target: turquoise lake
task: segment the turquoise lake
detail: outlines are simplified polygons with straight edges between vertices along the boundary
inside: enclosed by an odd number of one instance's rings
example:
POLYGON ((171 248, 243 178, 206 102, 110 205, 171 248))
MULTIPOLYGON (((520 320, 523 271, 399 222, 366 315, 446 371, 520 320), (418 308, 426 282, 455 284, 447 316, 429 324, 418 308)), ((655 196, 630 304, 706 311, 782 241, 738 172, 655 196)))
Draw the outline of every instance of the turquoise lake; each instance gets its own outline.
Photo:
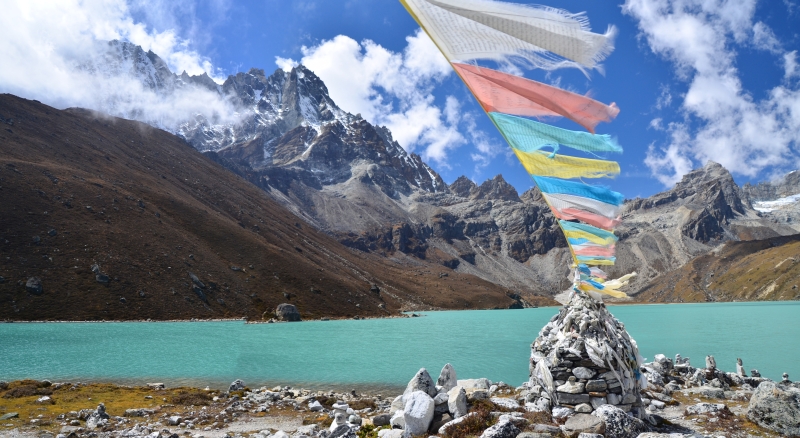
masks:
MULTIPOLYGON (((403 387, 419 368, 426 367, 435 377, 446 362, 452 363, 460 378, 485 377, 517 386, 527 379, 530 344, 558 307, 536 309, 427 312, 417 318, 301 322, 282 324, 245 324, 241 322, 27 323, 0 324, 0 381, 29 378, 59 381, 107 381, 130 384, 160 381, 172 386, 183 384, 223 387, 238 377, 251 386, 283 384, 321 389, 327 388, 390 391, 403 387)), ((720 369, 734 371, 737 356, 742 358, 746 369, 758 368, 763 376, 779 380, 783 372, 800 381, 800 302, 739 303, 614 306, 609 310, 623 322, 638 344, 642 355, 650 361, 656 353, 689 356, 693 365, 703 367, 706 354, 714 355, 720 369)))

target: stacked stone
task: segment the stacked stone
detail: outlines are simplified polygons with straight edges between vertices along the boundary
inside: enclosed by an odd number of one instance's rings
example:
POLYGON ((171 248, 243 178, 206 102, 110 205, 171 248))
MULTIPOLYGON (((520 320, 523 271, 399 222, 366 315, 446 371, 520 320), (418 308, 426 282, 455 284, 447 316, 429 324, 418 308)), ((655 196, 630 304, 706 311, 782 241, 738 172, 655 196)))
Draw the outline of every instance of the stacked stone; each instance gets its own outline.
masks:
POLYGON ((534 410, 552 409, 555 416, 558 409, 590 414, 604 404, 614 405, 638 418, 644 418, 646 414, 642 406, 641 391, 648 384, 639 370, 642 361, 635 341, 629 336, 622 323, 611 315, 604 304, 579 291, 573 291, 569 303, 560 310, 541 331, 532 346, 529 387, 534 410))

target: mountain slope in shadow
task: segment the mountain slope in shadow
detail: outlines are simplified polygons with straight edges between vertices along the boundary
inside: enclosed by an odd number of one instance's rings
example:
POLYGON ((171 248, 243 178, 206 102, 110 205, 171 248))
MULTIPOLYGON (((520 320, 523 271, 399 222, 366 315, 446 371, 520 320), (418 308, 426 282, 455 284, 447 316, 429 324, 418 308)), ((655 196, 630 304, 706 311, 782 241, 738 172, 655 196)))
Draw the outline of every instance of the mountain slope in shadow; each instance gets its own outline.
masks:
MULTIPOLYGON (((520 304, 508 290, 471 275, 455 272, 434 263, 399 254, 387 259, 346 248, 331 237, 306 224, 259 189, 202 155, 180 138, 147 125, 79 109, 60 110, 10 95, 0 95, 0 220, 0 320, 110 320, 244 317, 255 320, 271 313, 280 302, 296 304, 304 318, 394 315, 400 310, 432 309, 506 308, 520 304), (33 276, 41 279, 42 288, 25 286, 33 276)), ((529 304, 546 305, 555 303, 543 297, 529 304)))

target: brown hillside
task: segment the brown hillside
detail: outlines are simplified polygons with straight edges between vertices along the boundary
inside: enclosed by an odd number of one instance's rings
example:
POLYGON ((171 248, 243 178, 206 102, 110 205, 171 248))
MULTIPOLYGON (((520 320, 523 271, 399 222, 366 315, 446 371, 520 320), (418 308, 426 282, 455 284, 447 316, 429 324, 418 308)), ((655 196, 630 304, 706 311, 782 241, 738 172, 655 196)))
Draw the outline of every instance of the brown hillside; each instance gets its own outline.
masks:
POLYGON ((717 250, 695 258, 681 268, 658 277, 635 296, 636 301, 648 302, 682 302, 800 300, 800 234, 755 241, 729 242, 717 250))
MULTIPOLYGON (((388 315, 403 310, 434 308, 505 308, 514 303, 506 290, 473 276, 461 274, 436 264, 409 258, 387 261, 346 248, 327 235, 317 231, 268 198, 264 192, 208 159, 177 137, 144 124, 100 115, 82 109, 57 110, 35 101, 28 101, 8 94, 0 96, 0 319, 25 320, 106 320, 244 317, 256 320, 282 302, 296 303, 304 318, 388 315), (24 284, 31 277, 41 277, 43 293, 31 293, 24 284), (203 287, 196 287, 189 274, 194 274, 203 287), (380 286, 380 294, 370 291, 371 283, 380 286), (101 275, 91 271, 96 263, 101 275), (99 282, 106 274, 109 283, 99 282)), ((556 304, 543 297, 536 305, 556 304)))

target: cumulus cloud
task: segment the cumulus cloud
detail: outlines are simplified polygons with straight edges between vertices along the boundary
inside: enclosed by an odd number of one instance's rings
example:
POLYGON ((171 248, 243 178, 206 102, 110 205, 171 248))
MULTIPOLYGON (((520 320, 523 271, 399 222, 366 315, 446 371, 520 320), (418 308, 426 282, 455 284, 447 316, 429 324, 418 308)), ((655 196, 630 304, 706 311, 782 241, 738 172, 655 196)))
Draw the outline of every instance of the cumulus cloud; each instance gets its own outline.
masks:
MULTIPOLYGON (((426 159, 436 161, 440 166, 447 167, 449 152, 469 142, 461 131, 469 132, 470 126, 461 110, 458 100, 453 96, 445 96, 444 103, 436 101, 433 90, 452 74, 452 69, 426 34, 419 30, 406 38, 407 44, 402 52, 391 51, 370 40, 359 42, 347 36, 340 35, 311 47, 303 47, 301 63, 317 74, 325 83, 333 100, 343 109, 354 114, 359 114, 373 124, 387 126, 392 132, 395 139, 409 152, 418 152, 426 159)), ((276 59, 279 66, 291 65, 294 60, 276 59)), ((473 141, 474 146, 480 148, 480 142, 473 141)))
POLYGON ((105 41, 116 40, 128 41, 158 54, 167 64, 171 70, 179 73, 185 71, 191 75, 206 73, 220 81, 211 62, 193 49, 191 40, 180 38, 174 28, 158 31, 134 19, 131 8, 122 0, 62 0, 55 2, 36 2, 17 0, 4 3, 0 21, 0 37, 4 42, 0 47, 0 91, 38 100, 60 108, 78 106, 109 112, 116 115, 147 121, 173 131, 178 123, 190 117, 202 115, 211 120, 222 120, 235 112, 215 93, 203 91, 192 93, 180 90, 167 99, 140 83, 129 79, 130 68, 107 69, 96 75, 86 67, 108 47, 105 41))
MULTIPOLYGON (((651 145, 645 163, 659 180, 669 187, 695 166, 710 160, 717 161, 736 174, 755 177, 764 171, 794 168, 799 165, 797 147, 800 143, 800 90, 785 84, 775 85, 762 100, 757 100, 743 85, 735 65, 737 53, 736 48, 750 44, 759 49, 782 55, 781 48, 774 34, 763 22, 753 23, 756 0, 725 1, 721 0, 627 0, 622 10, 637 20, 639 29, 653 52, 672 62, 679 77, 688 84, 680 109, 684 122, 668 124, 666 131, 670 138, 665 146, 651 145)), ((783 56, 787 77, 794 74, 794 57, 783 56)))

